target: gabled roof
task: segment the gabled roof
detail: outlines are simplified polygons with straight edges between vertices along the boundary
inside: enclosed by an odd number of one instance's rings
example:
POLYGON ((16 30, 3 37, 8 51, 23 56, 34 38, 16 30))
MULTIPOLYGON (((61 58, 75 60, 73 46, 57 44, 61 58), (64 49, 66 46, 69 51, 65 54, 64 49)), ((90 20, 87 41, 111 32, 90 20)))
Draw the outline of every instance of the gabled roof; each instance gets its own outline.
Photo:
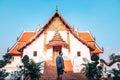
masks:
POLYGON ((18 38, 18 42, 25 42, 29 40, 29 39, 35 35, 35 32, 28 32, 24 31, 21 35, 19 39, 18 38))
POLYGON ((59 17, 63 23, 65 26, 66 24, 66 26, 68 29, 74 36, 75 37, 84 44, 91 49, 95 49, 88 43, 86 42, 88 41, 86 41, 77 35, 75 33, 72 27, 69 25, 68 24, 62 17, 59 13, 58 10, 56 10, 52 17, 48 20, 46 24, 42 27, 38 33, 31 41, 27 42, 24 46, 20 48, 20 51, 24 49, 25 47, 29 45, 34 41, 36 41, 34 40, 38 38, 36 37, 38 37, 42 34, 45 29, 47 29, 48 26, 52 21, 55 17, 59 17))
POLYGON ((94 47, 94 50, 90 53, 94 54, 92 53, 103 53, 102 49, 99 47, 95 41, 95 40, 89 31, 85 32, 79 32, 79 36, 83 38, 85 40, 92 46, 94 47))
POLYGON ((23 42, 17 42, 11 49, 8 53, 15 55, 21 55, 21 54, 17 49, 25 43, 23 42))
MULTIPOLYGON (((71 33, 76 38, 92 50, 92 53, 101 53, 103 52, 102 49, 101 50, 97 44, 96 44, 95 40, 89 31, 87 32, 79 32, 75 30, 66 22, 65 21, 59 13, 57 9, 56 11, 52 16, 43 27, 39 28, 36 32, 27 32, 23 31, 23 32, 20 36, 18 40, 14 46, 12 47, 8 53, 15 54, 20 54, 22 53, 18 51, 21 51, 26 47, 29 45, 39 37, 48 27, 48 26, 52 21, 55 17, 59 17, 62 22, 71 33)), ((46 45, 50 45, 48 46, 53 45, 54 45, 53 42, 56 42, 58 38, 57 39, 55 35, 52 40, 48 42, 50 43, 46 45)), ((65 43, 67 47, 67 43, 61 39, 59 33, 57 37, 59 37, 61 43, 65 43)), ((58 33, 54 34, 57 35, 57 34, 58 33)))
POLYGON ((19 48, 25 44, 26 44, 27 41, 31 39, 29 38, 32 38, 35 34, 35 32, 29 32, 23 31, 19 38, 15 44, 16 45, 12 45, 14 46, 7 52, 14 55, 21 55, 21 54, 18 50, 19 48))
POLYGON ((95 42, 95 50, 90 52, 93 54, 94 52, 96 54, 103 53, 103 51, 95 42))
POLYGON ((79 32, 79 36, 83 38, 88 42, 90 42, 95 41, 93 37, 89 31, 85 32, 79 32))

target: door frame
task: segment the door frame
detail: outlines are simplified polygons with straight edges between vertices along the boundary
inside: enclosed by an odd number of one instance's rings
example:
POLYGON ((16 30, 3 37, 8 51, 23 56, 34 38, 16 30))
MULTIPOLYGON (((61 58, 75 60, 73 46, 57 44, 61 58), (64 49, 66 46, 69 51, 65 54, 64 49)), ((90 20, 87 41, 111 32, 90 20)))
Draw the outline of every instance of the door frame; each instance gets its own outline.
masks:
POLYGON ((53 53, 52 58, 53 62, 56 62, 56 58, 59 54, 60 51, 62 51, 62 46, 53 46, 53 53))

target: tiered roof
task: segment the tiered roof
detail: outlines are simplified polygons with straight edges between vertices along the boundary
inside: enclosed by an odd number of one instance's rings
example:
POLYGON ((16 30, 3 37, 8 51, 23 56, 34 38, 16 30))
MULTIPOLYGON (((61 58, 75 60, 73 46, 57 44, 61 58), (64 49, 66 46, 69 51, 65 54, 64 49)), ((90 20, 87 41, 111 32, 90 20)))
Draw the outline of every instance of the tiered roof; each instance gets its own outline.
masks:
MULTIPOLYGON (((18 54, 20 55, 22 50, 33 42, 44 32, 44 30, 48 28, 48 26, 52 21, 55 17, 59 17, 60 19, 66 27, 73 35, 75 37, 84 44, 92 50, 92 53, 98 53, 98 54, 103 52, 102 49, 100 49, 96 43, 94 38, 92 36, 90 32, 80 32, 76 31, 69 25, 65 21, 62 17, 57 10, 56 11, 53 15, 47 22, 46 24, 37 31, 35 32, 23 32, 16 43, 10 50, 8 53, 10 53, 14 55, 14 54, 18 54)), ((58 37, 60 42, 63 44, 65 45, 63 46, 67 46, 67 43, 64 41, 62 39, 59 34, 59 33, 54 34, 58 36, 54 36, 52 40, 49 42, 48 46, 53 45, 54 45, 54 41, 55 43, 57 38, 54 37, 58 37)))
POLYGON ((93 54, 93 53, 97 53, 98 54, 103 52, 103 50, 99 47, 95 41, 95 37, 94 39, 93 37, 89 31, 85 32, 79 32, 79 36, 83 38, 85 40, 93 47, 94 47, 94 50, 90 52, 93 54))
POLYGON ((19 48, 25 44, 27 43, 25 42, 28 42, 31 38, 32 40, 32 38, 35 34, 35 32, 29 32, 23 31, 19 38, 15 44, 9 51, 8 53, 15 55, 21 55, 21 52, 18 51, 19 48))

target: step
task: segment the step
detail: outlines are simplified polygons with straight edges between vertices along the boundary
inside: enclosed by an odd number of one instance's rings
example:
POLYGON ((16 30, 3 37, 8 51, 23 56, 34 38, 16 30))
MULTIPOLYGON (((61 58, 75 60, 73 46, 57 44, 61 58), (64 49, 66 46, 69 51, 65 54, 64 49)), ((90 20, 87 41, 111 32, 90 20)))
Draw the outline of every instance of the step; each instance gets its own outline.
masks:
MULTIPOLYGON (((45 63, 44 70, 43 76, 42 74, 40 80, 56 80, 57 76, 57 72, 56 65, 55 63, 49 60, 48 59, 45 63)), ((71 61, 70 60, 66 60, 64 61, 65 65, 65 71, 68 73, 64 73, 63 76, 63 80, 87 80, 86 76, 84 74, 78 73, 73 73, 71 61)))

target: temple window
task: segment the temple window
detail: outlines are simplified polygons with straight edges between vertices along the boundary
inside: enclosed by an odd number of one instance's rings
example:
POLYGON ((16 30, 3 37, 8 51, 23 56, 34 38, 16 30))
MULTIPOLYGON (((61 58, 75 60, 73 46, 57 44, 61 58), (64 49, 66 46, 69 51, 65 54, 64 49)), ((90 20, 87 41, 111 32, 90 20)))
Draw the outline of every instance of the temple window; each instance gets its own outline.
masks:
POLYGON ((37 56, 37 51, 33 51, 33 56, 37 56))
POLYGON ((80 51, 78 51, 77 54, 77 56, 81 56, 80 51))

